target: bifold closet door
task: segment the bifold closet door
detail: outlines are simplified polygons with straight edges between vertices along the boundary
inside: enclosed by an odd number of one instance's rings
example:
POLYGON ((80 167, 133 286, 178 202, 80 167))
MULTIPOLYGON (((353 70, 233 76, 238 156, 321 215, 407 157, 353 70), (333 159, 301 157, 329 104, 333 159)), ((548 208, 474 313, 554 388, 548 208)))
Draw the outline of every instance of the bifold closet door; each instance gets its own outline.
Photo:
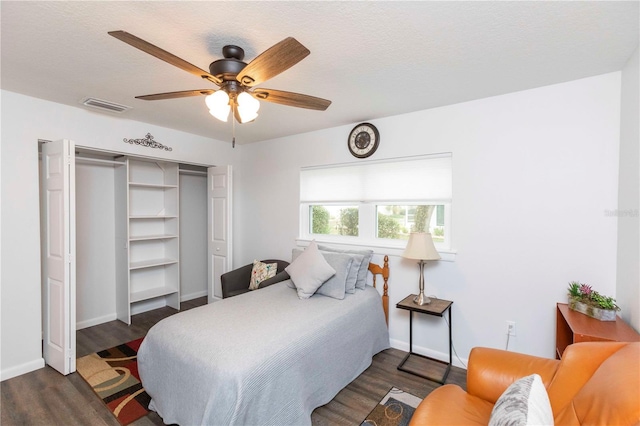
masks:
POLYGON ((220 275, 230 270, 232 263, 232 237, 231 233, 232 225, 231 219, 232 199, 232 168, 228 166, 208 167, 208 225, 207 229, 208 241, 208 303, 213 302, 215 298, 222 298, 220 275))
POLYGON ((76 312, 75 265, 75 159, 74 142, 66 140, 43 143, 42 150, 42 190, 44 217, 43 241, 44 245, 43 274, 44 279, 43 288, 43 355, 46 363, 64 375, 76 371, 76 312))

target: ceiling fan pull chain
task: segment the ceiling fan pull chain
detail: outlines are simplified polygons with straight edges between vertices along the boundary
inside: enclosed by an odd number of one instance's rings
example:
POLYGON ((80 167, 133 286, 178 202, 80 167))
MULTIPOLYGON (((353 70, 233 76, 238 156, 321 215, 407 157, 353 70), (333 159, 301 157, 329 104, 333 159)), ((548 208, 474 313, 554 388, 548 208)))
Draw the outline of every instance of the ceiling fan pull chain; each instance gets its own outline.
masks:
POLYGON ((233 115, 232 118, 232 148, 235 148, 235 115, 233 115))

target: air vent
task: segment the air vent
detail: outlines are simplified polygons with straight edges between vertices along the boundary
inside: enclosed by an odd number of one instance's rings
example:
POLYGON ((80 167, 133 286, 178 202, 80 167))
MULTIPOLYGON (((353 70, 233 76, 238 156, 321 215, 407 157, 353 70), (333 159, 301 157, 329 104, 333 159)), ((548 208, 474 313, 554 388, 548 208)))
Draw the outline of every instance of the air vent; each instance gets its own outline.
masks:
POLYGON ((127 106, 103 100, 89 97, 82 100, 81 103, 86 106, 106 111, 117 113, 122 113, 132 108, 132 107, 127 106))

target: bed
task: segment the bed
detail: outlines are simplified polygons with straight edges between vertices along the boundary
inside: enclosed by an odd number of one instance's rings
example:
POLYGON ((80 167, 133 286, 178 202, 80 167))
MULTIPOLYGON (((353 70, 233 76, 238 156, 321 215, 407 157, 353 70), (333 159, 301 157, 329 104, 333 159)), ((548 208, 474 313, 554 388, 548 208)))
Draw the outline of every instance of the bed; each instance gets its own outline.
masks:
POLYGON ((195 425, 311 425, 311 411, 327 403, 343 388, 363 372, 371 363, 373 355, 389 347, 387 282, 388 265, 386 255, 384 267, 368 263, 368 270, 375 275, 382 274, 384 281, 383 297, 371 284, 346 295, 342 300, 317 294, 305 300, 300 299, 288 280, 271 286, 180 313, 163 320, 151 328, 138 352, 139 372, 143 386, 151 397, 150 408, 158 413, 166 424, 195 425))

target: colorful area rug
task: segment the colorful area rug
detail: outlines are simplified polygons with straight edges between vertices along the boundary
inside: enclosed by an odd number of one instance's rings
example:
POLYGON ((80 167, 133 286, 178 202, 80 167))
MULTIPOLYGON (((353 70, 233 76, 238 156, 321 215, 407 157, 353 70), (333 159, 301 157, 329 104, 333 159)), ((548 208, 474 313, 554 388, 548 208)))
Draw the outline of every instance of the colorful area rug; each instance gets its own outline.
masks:
POLYGON ((148 406, 151 399, 142 386, 138 373, 137 364, 137 352, 143 339, 141 338, 130 342, 77 359, 77 371, 101 399, 121 424, 125 426, 149 413, 148 406))
POLYGON ((394 387, 389 391, 361 424, 361 426, 407 426, 418 404, 422 401, 420 398, 394 387))

